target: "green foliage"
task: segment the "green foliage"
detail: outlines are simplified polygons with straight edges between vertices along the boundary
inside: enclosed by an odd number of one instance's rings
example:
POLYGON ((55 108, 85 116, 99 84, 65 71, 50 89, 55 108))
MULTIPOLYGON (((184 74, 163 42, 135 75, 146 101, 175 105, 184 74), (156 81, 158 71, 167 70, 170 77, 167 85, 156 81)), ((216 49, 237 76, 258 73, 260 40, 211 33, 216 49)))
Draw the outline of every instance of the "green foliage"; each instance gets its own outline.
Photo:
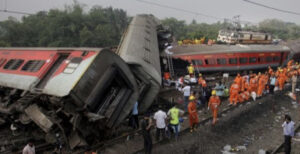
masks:
POLYGON ((104 47, 117 45, 125 28, 127 27, 129 19, 125 11, 121 10, 122 9, 104 8, 97 6, 93 7, 87 12, 84 11, 84 6, 75 1, 73 5, 67 7, 63 10, 53 9, 48 12, 40 12, 36 14, 23 17, 21 21, 11 18, 5 21, 0 22, 0 46, 9 46, 20 47, 24 46, 37 47, 104 47))

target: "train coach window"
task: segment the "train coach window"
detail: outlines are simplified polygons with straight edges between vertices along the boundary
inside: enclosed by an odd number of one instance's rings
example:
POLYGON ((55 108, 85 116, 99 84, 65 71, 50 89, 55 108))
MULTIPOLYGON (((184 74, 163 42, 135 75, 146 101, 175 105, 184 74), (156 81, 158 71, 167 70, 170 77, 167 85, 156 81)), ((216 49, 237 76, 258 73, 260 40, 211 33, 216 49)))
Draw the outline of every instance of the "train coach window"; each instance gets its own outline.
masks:
POLYGON ((4 69, 11 70, 16 70, 21 66, 24 61, 23 59, 13 59, 9 60, 4 66, 4 69))
POLYGON ((209 58, 211 59, 205 59, 205 63, 208 65, 215 65, 216 64, 215 59, 209 58))
POLYGON ((256 57, 250 57, 249 60, 250 63, 256 63, 257 59, 256 57))
POLYGON ((44 64, 46 62, 43 60, 29 60, 29 61, 25 63, 25 64, 22 68, 21 70, 24 71, 31 72, 35 72, 39 71, 44 64))
POLYGON ((239 62, 240 64, 244 64, 248 62, 248 58, 239 58, 239 62))
POLYGON ((221 59, 217 59, 217 64, 223 65, 221 64, 227 64, 226 59, 224 58, 219 58, 221 59))
POLYGON ((193 65, 198 66, 196 65, 200 66, 198 65, 203 65, 202 60, 192 60, 193 65))
POLYGON ((274 58, 273 56, 273 61, 276 62, 278 62, 280 59, 280 57, 276 56, 274 58))
POLYGON ((64 71, 64 73, 70 74, 74 72, 77 67, 78 67, 82 60, 82 58, 80 57, 77 57, 73 58, 67 66, 64 71))
POLYGON ((229 60, 229 64, 237 64, 237 58, 230 58, 229 60))
POLYGON ((266 62, 272 62, 273 60, 273 58, 269 56, 267 57, 266 58, 266 62))

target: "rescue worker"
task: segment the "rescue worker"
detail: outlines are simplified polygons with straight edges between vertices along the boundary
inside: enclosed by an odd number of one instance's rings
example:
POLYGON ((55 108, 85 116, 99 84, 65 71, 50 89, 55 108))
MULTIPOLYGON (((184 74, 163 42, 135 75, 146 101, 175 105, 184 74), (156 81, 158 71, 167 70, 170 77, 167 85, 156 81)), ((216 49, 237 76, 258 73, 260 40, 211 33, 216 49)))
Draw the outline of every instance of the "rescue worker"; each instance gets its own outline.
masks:
POLYGON ((287 64, 288 67, 292 66, 294 61, 292 60, 290 60, 287 64))
POLYGON ((216 124, 218 111, 218 107, 219 107, 221 102, 219 97, 217 95, 216 97, 216 92, 214 89, 212 92, 212 96, 210 97, 208 106, 208 110, 211 109, 213 116, 213 121, 212 123, 213 125, 216 124))
POLYGON ((269 67, 268 65, 268 73, 269 75, 273 74, 273 70, 270 65, 269 67))
POLYGON ((250 95, 249 91, 245 91, 243 92, 245 97, 245 101, 248 101, 250 97, 250 95))
POLYGON ((257 86, 257 81, 256 76, 257 75, 253 74, 249 82, 249 86, 251 94, 253 92, 257 93, 256 92, 257 86))
POLYGON ((261 97, 264 89, 265 89, 265 79, 263 75, 261 75, 258 80, 257 96, 257 97, 261 97))
POLYGON ((239 87, 239 86, 236 80, 235 80, 233 84, 232 84, 230 88, 230 93, 229 91, 230 95, 230 99, 229 97, 230 104, 231 106, 234 102, 234 105, 236 105, 238 101, 239 87))
POLYGON ((193 64, 190 64, 187 68, 189 75, 194 75, 194 68, 193 64))
POLYGON ((286 77, 283 71, 283 69, 280 69, 279 72, 280 72, 278 76, 278 79, 279 89, 281 92, 284 88, 285 81, 286 77))
POLYGON ((240 92, 238 96, 238 101, 239 103, 243 103, 245 99, 244 93, 242 92, 240 92))
POLYGON ((241 78, 240 73, 238 73, 234 81, 238 84, 239 88, 239 91, 241 91, 242 85, 242 76, 241 78))
POLYGON ((201 73, 199 75, 198 84, 202 86, 202 88, 206 88, 207 86, 206 82, 201 73))
POLYGON ((197 111, 197 107, 196 103, 195 98, 194 96, 190 96, 189 99, 190 102, 188 106, 189 118, 190 128, 190 132, 194 132, 192 131, 196 130, 197 126, 199 122, 198 113, 197 111))

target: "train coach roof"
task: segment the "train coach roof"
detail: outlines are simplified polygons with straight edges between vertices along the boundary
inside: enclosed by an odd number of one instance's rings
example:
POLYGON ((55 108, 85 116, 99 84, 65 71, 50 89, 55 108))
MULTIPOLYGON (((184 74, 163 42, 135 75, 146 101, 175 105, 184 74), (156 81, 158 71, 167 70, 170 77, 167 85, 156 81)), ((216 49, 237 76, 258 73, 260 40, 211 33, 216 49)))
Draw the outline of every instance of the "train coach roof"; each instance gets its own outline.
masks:
POLYGON ((6 48, 0 48, 0 52, 2 50, 16 50, 16 51, 20 50, 24 51, 25 50, 43 51, 43 50, 47 51, 51 50, 58 51, 76 51, 74 50, 79 51, 77 50, 84 51, 99 51, 103 49, 104 48, 83 48, 77 47, 79 48, 73 47, 74 48, 70 47, 63 47, 53 48, 49 47, 51 48, 35 47, 8 47, 6 48))
POLYGON ((199 45, 192 45, 174 46, 172 49, 168 50, 174 53, 174 55, 199 54, 203 54, 226 53, 233 53, 252 52, 271 52, 278 51, 276 52, 283 51, 290 51, 290 48, 286 47, 288 46, 278 45, 239 45, 241 44, 235 45, 206 45, 203 44, 199 45))

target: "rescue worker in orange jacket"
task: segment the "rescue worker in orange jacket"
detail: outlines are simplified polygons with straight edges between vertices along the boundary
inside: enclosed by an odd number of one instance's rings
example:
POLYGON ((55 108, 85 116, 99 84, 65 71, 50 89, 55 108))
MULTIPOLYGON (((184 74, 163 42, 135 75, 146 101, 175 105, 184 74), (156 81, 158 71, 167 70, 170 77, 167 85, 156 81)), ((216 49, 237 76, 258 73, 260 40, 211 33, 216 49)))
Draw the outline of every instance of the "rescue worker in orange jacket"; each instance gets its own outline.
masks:
POLYGON ((255 75, 254 73, 250 79, 249 84, 249 89, 250 91, 248 92, 256 92, 257 86, 257 80, 255 75))
POLYGON ((279 72, 280 72, 278 78, 279 90, 283 90, 285 82, 286 77, 282 69, 280 69, 279 72))
POLYGON ((242 87, 242 76, 241 78, 240 73, 238 73, 234 81, 239 85, 239 91, 241 91, 242 87))
POLYGON ((190 103, 188 105, 189 120, 190 126, 190 132, 194 132, 192 131, 196 129, 199 122, 198 114, 197 110, 197 106, 195 100, 195 98, 192 94, 189 98, 190 103))
POLYGON ((238 101, 238 99, 239 89, 240 89, 238 84, 237 83, 236 79, 232 85, 231 85, 229 93, 230 93, 230 99, 229 97, 230 104, 231 106, 234 102, 234 105, 236 105, 238 101))
POLYGON ((250 95, 249 91, 245 91, 243 92, 245 97, 245 101, 248 101, 250 97, 250 95))
POLYGON ((208 87, 207 86, 205 79, 203 78, 201 72, 199 75, 198 84, 202 86, 204 88, 208 87))
POLYGON ((265 79, 264 75, 262 75, 259 77, 258 84, 257 93, 257 97, 261 97, 264 89, 265 89, 265 79))
POLYGON ((213 123, 212 123, 213 125, 216 124, 217 119, 218 109, 220 105, 221 102, 219 97, 217 95, 216 97, 216 92, 214 89, 212 92, 212 96, 210 97, 208 105, 208 109, 211 109, 213 116, 213 123))
POLYGON ((243 92, 240 92, 238 96, 238 101, 239 103, 243 103, 245 100, 245 96, 243 92))
POLYGON ((288 67, 293 65, 293 62, 295 61, 291 60, 287 63, 287 65, 288 67))
POLYGON ((273 70, 270 65, 269 67, 268 65, 268 73, 269 75, 273 74, 273 70))

